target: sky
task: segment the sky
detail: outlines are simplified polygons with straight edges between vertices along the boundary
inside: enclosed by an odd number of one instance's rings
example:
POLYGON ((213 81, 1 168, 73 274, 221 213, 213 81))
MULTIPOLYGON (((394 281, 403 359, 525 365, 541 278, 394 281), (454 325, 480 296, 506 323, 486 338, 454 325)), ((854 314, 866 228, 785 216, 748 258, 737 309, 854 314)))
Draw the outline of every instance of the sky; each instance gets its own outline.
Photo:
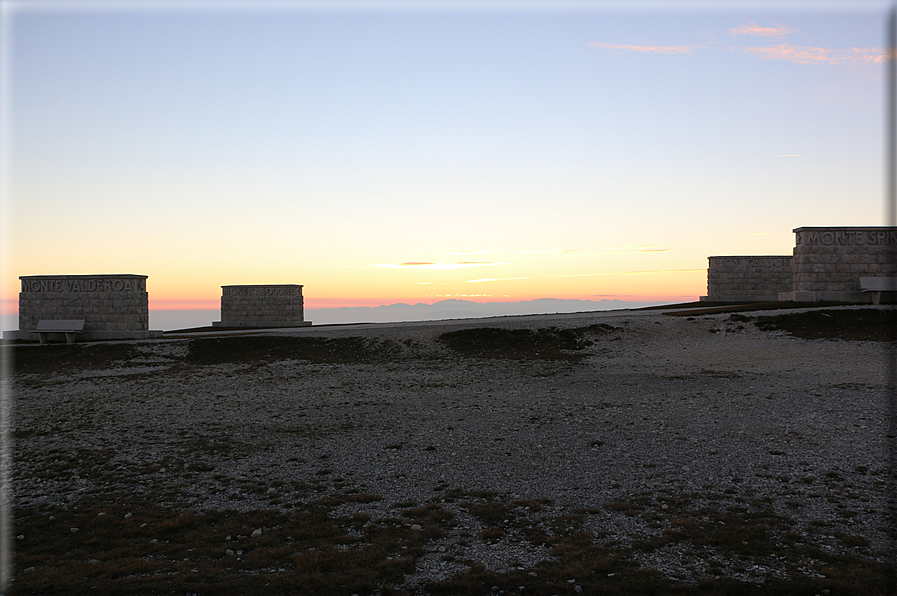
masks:
POLYGON ((222 285, 303 283, 306 309, 444 300, 515 301, 543 298, 684 302, 706 294, 708 255, 791 255, 797 226, 885 225, 885 15, 892 4, 883 2, 541 3, 499 2, 428 3, 166 2, 54 2, 2 0, 2 224, 0 307, 14 314, 21 275, 124 273, 147 275, 151 309, 218 308, 222 285))

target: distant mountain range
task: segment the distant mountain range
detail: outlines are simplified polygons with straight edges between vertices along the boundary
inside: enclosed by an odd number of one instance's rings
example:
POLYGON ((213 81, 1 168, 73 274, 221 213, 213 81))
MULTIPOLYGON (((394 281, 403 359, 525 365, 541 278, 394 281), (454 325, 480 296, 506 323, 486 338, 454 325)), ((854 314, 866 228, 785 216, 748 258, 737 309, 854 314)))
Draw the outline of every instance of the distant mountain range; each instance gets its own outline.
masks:
MULTIPOLYGON (((598 301, 584 300, 569 300, 545 298, 530 301, 481 303, 465 300, 449 299, 430 304, 420 303, 411 305, 402 303, 372 307, 353 307, 314 309, 305 309, 305 320, 310 321, 315 325, 349 323, 419 321, 538 314, 566 313, 639 308, 661 304, 657 302, 629 302, 603 299, 598 301)), ((220 320, 220 311, 216 309, 188 310, 150 310, 150 329, 172 330, 210 326, 213 321, 220 320)))
POLYGON ((630 302, 603 299, 598 301, 584 300, 572 300, 546 298, 529 301, 480 303, 466 300, 449 299, 430 304, 420 303, 411 305, 402 303, 372 307, 350 307, 326 309, 305 309, 305 318, 317 325, 324 324, 359 322, 389 322, 476 318, 515 315, 564 313, 639 308, 660 304, 655 302, 630 302))

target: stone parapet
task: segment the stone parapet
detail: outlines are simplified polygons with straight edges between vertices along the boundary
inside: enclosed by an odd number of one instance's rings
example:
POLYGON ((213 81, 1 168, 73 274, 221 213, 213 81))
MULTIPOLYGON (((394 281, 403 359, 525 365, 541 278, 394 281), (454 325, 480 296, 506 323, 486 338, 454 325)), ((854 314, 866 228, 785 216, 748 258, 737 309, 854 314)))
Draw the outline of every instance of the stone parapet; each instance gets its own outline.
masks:
POLYGON ((40 320, 84 320, 84 332, 117 332, 136 333, 148 331, 149 321, 148 296, 145 275, 119 274, 104 275, 52 275, 22 276, 19 298, 19 332, 26 332, 36 329, 40 320))
MULTIPOLYGON (((159 330, 147 330, 143 331, 87 331, 77 334, 77 341, 81 342, 88 341, 127 340, 154 339, 158 339, 163 337, 163 331, 159 330)), ((3 339, 10 340, 39 341, 40 338, 38 332, 34 331, 3 331, 3 339)), ((66 342, 65 333, 48 333, 48 340, 59 342, 66 342)))
POLYGON ((897 227, 869 227, 804 227, 793 229, 796 239, 793 254, 793 265, 794 277, 792 295, 805 301, 824 301, 868 302, 872 299, 870 294, 861 292, 859 281, 861 277, 897 277, 897 227))
POLYGON ((259 328, 288 327, 295 327, 310 326, 313 324, 308 321, 292 321, 276 320, 255 319, 247 321, 236 321, 232 320, 228 321, 214 321, 212 324, 213 327, 236 327, 259 328))
POLYGON ((721 302, 743 302, 776 301, 780 292, 792 291, 792 257, 787 255, 774 256, 708 256, 708 295, 700 298, 702 301, 721 302))
POLYGON ((304 321, 304 305, 301 285, 293 284, 276 284, 274 285, 234 285, 222 286, 221 309, 221 321, 213 322, 213 326, 224 327, 281 327, 304 326, 312 324, 304 321))

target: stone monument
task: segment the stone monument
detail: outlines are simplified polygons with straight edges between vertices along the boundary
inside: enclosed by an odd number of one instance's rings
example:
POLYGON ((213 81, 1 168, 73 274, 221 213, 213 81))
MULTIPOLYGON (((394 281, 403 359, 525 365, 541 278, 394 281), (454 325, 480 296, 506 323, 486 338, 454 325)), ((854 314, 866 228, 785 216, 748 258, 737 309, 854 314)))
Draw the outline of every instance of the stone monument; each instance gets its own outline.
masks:
POLYGON ((780 292, 786 292, 792 290, 792 256, 708 256, 708 295, 700 297, 700 301, 721 302, 751 302, 778 301, 780 292))
POLYGON ((4 339, 45 340, 47 335, 65 340, 65 334, 76 335, 78 340, 142 339, 162 337, 162 331, 149 331, 148 294, 146 290, 147 275, 110 274, 106 275, 47 275, 21 276, 21 291, 19 295, 19 330, 4 332, 4 339))
POLYGON ((795 247, 793 251, 793 287, 791 291, 781 293, 778 299, 802 302, 827 301, 856 302, 872 302, 872 294, 861 290, 860 278, 889 278, 897 276, 897 227, 869 227, 801 227, 793 230, 796 236, 795 247))
POLYGON ((279 284, 275 285, 232 285, 222 286, 221 309, 221 321, 213 322, 213 326, 220 327, 289 327, 308 326, 312 323, 304 321, 304 307, 302 291, 303 286, 294 284, 279 284))
POLYGON ((700 297, 700 301, 743 302, 774 301, 816 302, 823 301, 878 304, 884 294, 890 303, 897 299, 897 227, 866 226, 862 227, 802 227, 794 229, 795 245, 792 256, 708 256, 708 295, 700 297))

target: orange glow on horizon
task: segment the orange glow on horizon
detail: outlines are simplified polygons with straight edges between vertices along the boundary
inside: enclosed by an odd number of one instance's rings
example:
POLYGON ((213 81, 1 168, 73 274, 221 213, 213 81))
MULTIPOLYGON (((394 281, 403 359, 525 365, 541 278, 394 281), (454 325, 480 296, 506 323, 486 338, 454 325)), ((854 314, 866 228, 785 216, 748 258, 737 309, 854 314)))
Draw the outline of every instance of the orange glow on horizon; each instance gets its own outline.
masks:
MULTIPOLYGON (((655 262, 620 263, 613 271, 575 267, 557 267, 553 258, 548 265, 539 263, 502 272, 495 276, 470 273, 466 270, 448 271, 412 271, 370 268, 324 271, 310 270, 304 274, 268 272, 215 272, 207 276, 185 274, 179 271, 158 272, 146 270, 150 311, 187 310, 220 310, 221 286, 233 283, 252 285, 260 284, 297 283, 303 286, 304 303, 306 310, 388 306, 394 304, 430 304, 450 299, 482 303, 525 302, 546 298, 569 300, 618 300, 627 302, 660 303, 690 302, 707 293, 707 269, 683 268, 655 262)), ((13 316, 17 313, 19 284, 17 279, 10 279, 0 303, 0 313, 13 316)))
POLYGON ((154 298, 150 295, 149 300, 149 310, 195 310, 220 309, 220 298, 212 299, 177 299, 154 298))
MULTIPOLYGON (((528 302, 548 298, 566 300, 588 300, 597 302, 603 300, 617 300, 625 302, 660 303, 676 304, 697 301, 700 294, 660 292, 651 294, 602 294, 562 296, 558 295, 521 296, 489 298, 455 295, 416 297, 398 297, 382 299, 372 298, 353 298, 345 297, 305 300, 304 306, 306 310, 369 307, 373 308, 397 304, 432 304, 446 300, 460 300, 479 303, 528 302)), ((149 311, 184 310, 220 310, 220 299, 149 299, 149 311)), ((18 312, 18 299, 1 299, 0 304, 0 315, 16 316, 18 312)))

